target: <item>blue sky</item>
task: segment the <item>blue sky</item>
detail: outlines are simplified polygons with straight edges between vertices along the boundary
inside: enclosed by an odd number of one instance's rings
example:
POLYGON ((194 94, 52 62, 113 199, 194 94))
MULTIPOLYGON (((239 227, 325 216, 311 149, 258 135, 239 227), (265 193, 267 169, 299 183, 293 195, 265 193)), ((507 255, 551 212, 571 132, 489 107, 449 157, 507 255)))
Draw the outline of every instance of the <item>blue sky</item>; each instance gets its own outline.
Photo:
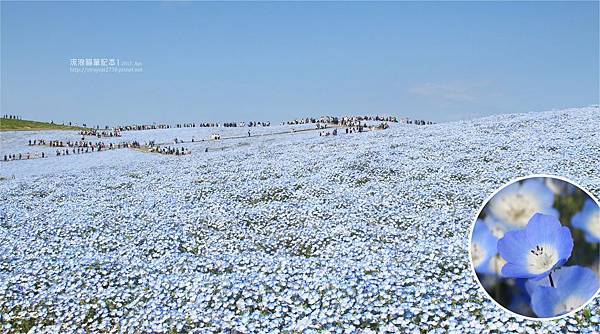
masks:
POLYGON ((532 111, 597 104, 599 100, 599 25, 598 2, 574 2, 522 3, 508 2, 290 3, 112 2, 20 3, 2 2, 1 25, 1 113, 20 114, 23 118, 108 124, 192 121, 282 120, 304 116, 363 114, 388 114, 441 121, 470 118, 493 114, 532 111), (71 58, 112 58, 142 62, 143 73, 71 73, 68 66, 71 58))

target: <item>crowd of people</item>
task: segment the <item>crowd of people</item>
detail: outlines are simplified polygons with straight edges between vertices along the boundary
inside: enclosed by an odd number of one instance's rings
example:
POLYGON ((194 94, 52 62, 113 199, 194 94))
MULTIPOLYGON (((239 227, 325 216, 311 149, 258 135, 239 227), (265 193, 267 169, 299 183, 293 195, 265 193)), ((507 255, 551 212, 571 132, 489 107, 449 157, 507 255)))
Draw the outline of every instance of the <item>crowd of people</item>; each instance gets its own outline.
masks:
POLYGON ((2 119, 9 119, 20 120, 22 119, 21 116, 16 115, 12 115, 6 114, 4 115, 2 115, 2 119))
POLYGON ((345 132, 348 134, 357 133, 361 133, 364 131, 365 127, 364 125, 359 122, 360 123, 354 124, 356 125, 349 126, 345 128, 345 132))
POLYGON ((346 133, 357 133, 363 132, 367 130, 373 131, 374 130, 384 130, 389 128, 389 126, 388 122, 382 122, 377 125, 369 125, 359 122, 355 122, 350 124, 346 127, 346 133))
POLYGON ((48 156, 48 155, 43 152, 39 153, 29 153, 29 152, 25 154, 17 153, 19 154, 14 154, 4 155, 4 161, 21 160, 26 160, 38 158, 44 158, 48 156))
POLYGON ((99 151, 103 149, 135 148, 139 148, 141 146, 138 141, 115 143, 106 143, 101 141, 97 142, 85 141, 86 140, 74 141, 48 140, 41 139, 35 140, 29 140, 28 145, 31 146, 40 146, 59 147, 74 148, 91 149, 92 153, 95 150, 99 151))
MULTIPOLYGON (((175 137, 171 143, 156 143, 152 141, 142 144, 136 141, 129 142, 111 143, 100 141, 85 140, 85 136, 106 137, 121 137, 121 131, 131 131, 153 129, 167 129, 172 127, 162 124, 154 125, 131 125, 102 130, 97 129, 82 130, 78 133, 82 136, 81 140, 66 141, 41 139, 29 140, 28 146, 46 146, 56 148, 56 156, 61 156, 87 153, 124 148, 141 148, 145 151, 171 155, 189 155, 191 151, 182 147, 169 146, 173 144, 202 142, 206 139, 198 140, 192 137, 190 142, 175 137)), ((339 131, 345 131, 346 134, 359 133, 370 130, 380 130, 389 128, 389 122, 396 122, 420 125, 433 124, 432 122, 402 118, 398 121, 395 116, 347 116, 339 118, 332 116, 324 116, 319 118, 305 118, 282 123, 283 124, 309 124, 314 123, 319 131, 319 136, 337 136, 339 131), (377 125, 366 121, 378 121, 381 122, 377 125)), ((253 121, 246 123, 215 123, 187 123, 177 124, 176 128, 187 127, 247 127, 270 126, 270 122, 258 122, 253 121)), ((4 155, 4 161, 19 160, 49 157, 47 152, 4 155)), ((221 135, 215 132, 209 136, 207 140, 221 140, 221 135)), ((14 115, 4 115, 3 118, 19 119, 14 115)), ((247 135, 251 138, 251 132, 248 128, 247 135)))
MULTIPOLYGON (((270 122, 251 121, 249 122, 226 122, 221 124, 214 122, 186 123, 178 123, 173 126, 166 124, 137 125, 128 125, 118 126, 114 128, 113 133, 119 133, 123 131, 130 131, 153 130, 159 129, 182 128, 196 128, 223 127, 257 127, 259 126, 264 127, 271 126, 270 122)), ((105 128, 107 131, 109 128, 107 125, 105 128)), ((88 132, 95 132, 95 130, 91 130, 88 132)), ((96 129, 100 129, 97 126, 96 129)))
POLYGON ((323 116, 323 117, 316 119, 318 118, 301 118, 285 122, 282 122, 281 125, 292 125, 309 124, 322 123, 337 124, 338 120, 338 118, 337 117, 329 116, 323 116))
POLYGON ((342 117, 342 121, 346 120, 355 121, 373 121, 390 122, 394 123, 398 122, 397 118, 394 116, 382 116, 376 115, 374 116, 348 116, 342 117))
POLYGON ((113 129, 116 131, 122 132, 125 131, 135 131, 146 130, 163 129, 167 129, 171 128, 171 126, 167 124, 154 124, 150 125, 132 125, 118 126, 113 129))
MULTIPOLYGON (((89 153, 98 152, 105 150, 110 150, 122 148, 133 148, 140 147, 139 142, 125 143, 116 143, 118 144, 111 143, 107 144, 103 143, 94 143, 82 142, 80 145, 72 142, 48 141, 48 144, 44 144, 45 140, 35 140, 30 142, 30 146, 37 145, 46 145, 52 147, 57 147, 55 155, 58 156, 64 156, 89 153)), ((21 153, 16 154, 4 155, 4 161, 20 160, 40 158, 45 158, 50 155, 44 152, 34 153, 28 153, 23 154, 21 153)))
MULTIPOLYGON (((98 152, 117 149, 128 148, 140 148, 143 146, 138 141, 115 143, 95 142, 80 140, 82 141, 66 141, 54 140, 37 139, 28 141, 28 146, 46 146, 56 148, 55 156, 64 156, 98 152)), ((31 153, 8 154, 3 156, 3 161, 23 160, 41 158, 47 158, 50 154, 43 152, 31 153)))
POLYGON ((217 123, 197 123, 199 124, 193 123, 184 123, 182 124, 176 124, 176 128, 187 128, 206 127, 219 127, 219 124, 217 123))
POLYGON ((193 123, 184 123, 182 124, 176 124, 175 128, 191 128, 195 127, 195 124, 193 123))
MULTIPOLYGON (((93 129, 81 131, 81 135, 97 135, 99 132, 101 137, 111 137, 120 136, 120 132, 127 131, 155 130, 158 129, 185 128, 196 128, 219 127, 221 126, 226 127, 255 127, 259 126, 263 127, 270 126, 270 122, 251 121, 249 122, 227 122, 222 124, 214 122, 186 123, 178 123, 173 126, 166 124, 123 125, 117 126, 112 129, 108 126, 103 127, 105 131, 100 131, 100 126, 97 126, 93 129)), ((13 115, 4 115, 3 118, 14 119, 21 119, 13 115)), ((73 125, 70 121, 67 125, 73 125)), ((85 123, 82 127, 87 127, 85 123)), ((54 124, 53 120, 50 124, 54 124)))
POLYGON ((93 130, 83 130, 78 133, 83 136, 82 137, 82 138, 86 136, 94 136, 99 138, 102 137, 121 137, 121 135, 120 131, 116 129, 111 131, 112 130, 103 130, 105 131, 91 129, 93 130))
POLYGON ((190 150, 183 147, 159 146, 161 145, 149 145, 148 151, 150 152, 163 154, 170 155, 174 155, 178 156, 183 155, 187 155, 192 154, 190 150))
POLYGON ((346 116, 342 117, 330 116, 323 116, 319 118, 302 118, 289 121, 285 122, 282 122, 282 125, 288 125, 309 124, 320 123, 336 125, 344 125, 346 126, 351 123, 355 124, 356 122, 371 121, 392 122, 396 123, 399 120, 394 116, 382 116, 377 115, 373 116, 346 116))
POLYGON ((372 129, 381 130, 387 129, 389 128, 389 124, 386 122, 382 122, 378 125, 374 126, 372 126, 372 129))
POLYGON ((223 127, 260 127, 266 127, 270 126, 270 122, 251 121, 247 123, 245 122, 229 122, 223 123, 223 127))
POLYGON ((395 116, 345 116, 340 119, 339 124, 345 126, 355 126, 363 122, 370 121, 378 121, 384 123, 392 122, 393 123, 399 122, 395 116))
POLYGON ((419 119, 413 120, 409 118, 403 117, 405 118, 401 118, 399 122, 402 124, 424 125, 430 125, 435 124, 435 123, 431 121, 421 120, 419 119))
POLYGON ((62 156, 74 154, 82 154, 86 153, 99 152, 105 150, 110 150, 119 148, 130 147, 130 146, 123 146, 120 144, 115 145, 111 144, 107 146, 99 145, 101 146, 91 146, 83 147, 85 146, 75 147, 69 147, 65 149, 56 149, 56 156, 62 156))
POLYGON ((335 128, 331 131, 321 131, 319 132, 319 136, 331 136, 329 135, 336 136, 337 134, 337 128, 335 128))
MULTIPOLYGON (((369 130, 373 131, 374 130, 382 130, 390 128, 388 122, 382 122, 377 125, 367 125, 367 124, 357 120, 354 120, 350 122, 344 121, 344 130, 346 134, 359 133, 369 130)), ((337 129, 332 130, 331 132, 327 131, 320 131, 318 136, 326 136, 333 135, 333 136, 337 135, 337 129)), ((323 124, 317 123, 316 129, 327 129, 329 124, 323 124)))

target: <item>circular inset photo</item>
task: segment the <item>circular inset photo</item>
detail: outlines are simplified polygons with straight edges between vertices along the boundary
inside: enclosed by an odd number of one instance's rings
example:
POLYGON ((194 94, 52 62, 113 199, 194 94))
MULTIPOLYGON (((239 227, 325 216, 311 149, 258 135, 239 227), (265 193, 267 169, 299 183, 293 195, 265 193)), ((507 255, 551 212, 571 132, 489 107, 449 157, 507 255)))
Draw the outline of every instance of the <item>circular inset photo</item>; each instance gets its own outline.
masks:
POLYGON ((493 301, 507 310, 521 316, 533 319, 546 319, 560 317, 578 311, 592 300, 600 288, 600 204, 590 193, 568 180, 550 176, 532 176, 511 182, 497 190, 482 206, 472 228, 470 244, 470 254, 473 270, 482 287, 493 301))

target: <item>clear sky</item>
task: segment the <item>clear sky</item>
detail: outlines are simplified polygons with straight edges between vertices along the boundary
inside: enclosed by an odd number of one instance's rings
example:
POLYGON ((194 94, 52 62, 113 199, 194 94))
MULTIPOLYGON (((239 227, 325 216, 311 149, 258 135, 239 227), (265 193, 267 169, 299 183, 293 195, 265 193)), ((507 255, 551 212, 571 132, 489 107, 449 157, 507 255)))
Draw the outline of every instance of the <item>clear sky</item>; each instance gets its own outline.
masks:
POLYGON ((363 114, 388 114, 441 121, 470 118, 493 114, 545 110, 599 103, 599 2, 516 2, 283 3, 121 2, 12 3, 3 1, 1 17, 1 113, 17 114, 28 119, 83 122, 94 125, 156 122, 269 120, 274 122, 304 116, 363 114), (141 62, 142 73, 72 73, 69 60, 80 58, 111 58, 141 62))

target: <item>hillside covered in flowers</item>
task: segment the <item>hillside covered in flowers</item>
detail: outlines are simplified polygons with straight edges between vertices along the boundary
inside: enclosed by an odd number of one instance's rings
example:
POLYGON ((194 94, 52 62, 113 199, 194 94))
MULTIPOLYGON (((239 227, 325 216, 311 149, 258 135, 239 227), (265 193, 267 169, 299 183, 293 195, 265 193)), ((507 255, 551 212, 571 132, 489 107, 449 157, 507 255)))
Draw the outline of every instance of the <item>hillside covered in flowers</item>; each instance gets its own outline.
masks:
MULTIPOLYGON (((192 154, 178 157, 145 153, 127 149, 77 156, 6 162, 0 168, 0 332, 71 332, 81 328, 88 331, 157 332, 342 332, 404 332, 459 333, 488 331, 553 332, 600 332, 600 303, 598 299, 572 317, 540 323, 521 319, 503 311, 487 298, 469 265, 469 235, 481 203, 498 187, 515 177, 545 173, 567 177, 600 197, 600 109, 596 106, 538 113, 503 115, 473 120, 422 126, 394 124, 387 130, 323 137, 311 131, 191 145, 192 154)), ((56 133, 2 133, 2 151, 15 150, 26 141, 56 133)), ((166 131, 131 133, 140 141, 153 139, 166 131)), ((191 129, 171 129, 164 137, 171 138, 191 129)))

